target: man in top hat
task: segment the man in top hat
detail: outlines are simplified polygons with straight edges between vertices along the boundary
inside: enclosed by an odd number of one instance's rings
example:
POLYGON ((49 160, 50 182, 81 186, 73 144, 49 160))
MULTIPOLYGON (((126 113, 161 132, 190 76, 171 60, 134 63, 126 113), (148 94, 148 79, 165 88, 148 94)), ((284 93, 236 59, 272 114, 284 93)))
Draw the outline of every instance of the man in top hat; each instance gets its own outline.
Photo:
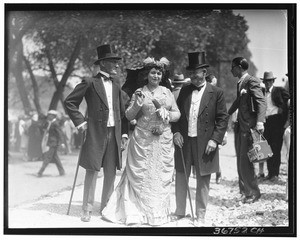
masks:
POLYGON ((124 105, 119 82, 118 81, 118 76, 119 60, 122 59, 114 54, 110 45, 102 45, 97 48, 98 58, 94 64, 100 68, 99 72, 91 78, 84 78, 75 88, 64 101, 65 107, 71 119, 76 127, 81 131, 86 131, 86 136, 82 146, 79 162, 80 166, 86 169, 84 185, 83 202, 82 208, 83 212, 81 220, 85 222, 90 221, 91 215, 93 209, 95 189, 98 173, 102 167, 104 175, 100 211, 100 215, 106 205, 113 191, 116 173, 116 169, 121 169, 122 165, 121 149, 127 140, 127 135, 122 136, 121 121, 124 115, 124 105), (84 97, 87 103, 87 115, 85 118, 79 110, 79 106, 82 101, 84 97))
POLYGON ((173 79, 172 84, 174 87, 172 91, 173 94, 175 98, 175 100, 177 100, 179 93, 182 87, 186 82, 184 78, 184 75, 182 74, 175 74, 174 77, 174 81, 173 79))
POLYGON ((288 91, 281 87, 274 86, 274 82, 276 78, 271 71, 269 72, 264 72, 264 75, 262 79, 265 86, 265 97, 267 105, 266 116, 266 121, 264 125, 265 128, 264 135, 266 139, 270 145, 273 152, 273 156, 267 161, 268 176, 265 178, 272 181, 278 180, 279 173, 281 160, 281 150, 283 141, 284 127, 288 117, 288 108, 287 103, 289 99, 289 95, 288 91))
POLYGON ((232 60, 231 71, 234 77, 238 77, 237 92, 237 97, 228 111, 231 116, 238 108, 237 122, 235 125, 235 137, 237 160, 237 167, 239 178, 239 184, 240 192, 243 196, 242 203, 253 203, 259 200, 261 195, 254 169, 254 165, 250 161, 247 153, 252 143, 250 129, 256 129, 262 133, 264 130, 264 125, 266 109, 266 102, 258 79, 248 74, 247 70, 249 67, 248 61, 242 57, 237 57, 232 60))
POLYGON ((221 144, 228 125, 228 116, 224 97, 223 90, 219 88, 207 83, 205 79, 208 65, 205 61, 205 52, 194 52, 188 53, 189 65, 186 69, 192 83, 181 88, 177 101, 181 116, 179 121, 175 123, 172 128, 174 135, 174 142, 176 146, 175 153, 175 164, 176 174, 175 183, 176 209, 172 218, 175 220, 185 217, 187 189, 186 177, 189 179, 192 164, 196 169, 196 177, 197 181, 196 192, 196 217, 195 226, 203 226, 205 221, 205 216, 209 193, 209 186, 211 174, 219 170, 219 165, 218 158, 213 158, 218 150, 218 145, 221 144), (180 148, 182 148, 184 159, 182 161, 180 148), (186 172, 187 176, 185 176, 183 162, 185 162, 186 172))
POLYGON ((60 176, 61 176, 65 175, 65 171, 63 167, 57 152, 58 148, 61 144, 64 148, 65 147, 63 141, 64 141, 64 137, 58 121, 57 118, 57 114, 58 114, 56 110, 49 110, 47 115, 47 119, 46 128, 44 135, 44 139, 46 136, 46 143, 49 148, 49 150, 43 153, 41 161, 42 160, 43 161, 42 166, 37 174, 38 177, 42 177, 44 171, 50 162, 51 163, 55 163, 58 169, 60 176))

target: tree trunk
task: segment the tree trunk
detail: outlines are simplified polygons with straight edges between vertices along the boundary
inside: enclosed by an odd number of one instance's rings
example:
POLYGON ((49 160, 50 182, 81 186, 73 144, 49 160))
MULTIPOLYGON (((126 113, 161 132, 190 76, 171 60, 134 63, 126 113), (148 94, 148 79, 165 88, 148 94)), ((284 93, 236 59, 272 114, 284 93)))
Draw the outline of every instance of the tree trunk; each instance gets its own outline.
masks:
POLYGON ((31 107, 30 101, 29 101, 27 92, 26 91, 25 85, 22 73, 23 69, 23 46, 22 42, 19 46, 17 53, 17 57, 15 67, 13 72, 16 80, 16 83, 20 96, 24 109, 25 114, 29 114, 32 108, 31 107))
POLYGON ((43 112, 42 111, 39 100, 39 91, 35 76, 34 75, 32 70, 31 67, 29 60, 23 55, 23 59, 27 68, 28 72, 29 72, 32 84, 33 91, 34 97, 34 99, 33 99, 36 109, 39 114, 43 112))
MULTIPOLYGON (((57 76, 53 62, 51 56, 49 49, 47 44, 46 43, 46 48, 45 50, 48 61, 48 64, 50 69, 54 84, 56 88, 56 90, 57 90, 59 86, 59 82, 57 78, 57 76)), ((64 100, 62 95, 60 96, 55 96, 55 98, 58 97, 61 102, 62 105, 65 111, 66 111, 64 106, 63 101, 64 100)), ((57 108, 57 104, 55 108, 48 108, 51 109, 55 109, 57 108)), ((52 99, 54 97, 53 95, 52 99)))
POLYGON ((57 109, 57 106, 59 101, 63 96, 64 87, 65 87, 67 81, 73 70, 74 65, 77 58, 80 52, 81 47, 82 37, 79 37, 69 61, 69 62, 65 71, 60 82, 59 83, 55 92, 51 100, 50 107, 49 105, 49 110, 53 109, 57 109))

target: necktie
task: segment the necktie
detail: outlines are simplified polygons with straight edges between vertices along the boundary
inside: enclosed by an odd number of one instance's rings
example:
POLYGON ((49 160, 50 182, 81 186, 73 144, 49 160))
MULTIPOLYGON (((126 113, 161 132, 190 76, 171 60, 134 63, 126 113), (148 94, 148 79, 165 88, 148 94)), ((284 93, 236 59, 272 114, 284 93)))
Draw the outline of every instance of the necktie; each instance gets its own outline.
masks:
POLYGON ((204 85, 198 87, 193 84, 191 86, 193 91, 194 90, 200 91, 204 85))

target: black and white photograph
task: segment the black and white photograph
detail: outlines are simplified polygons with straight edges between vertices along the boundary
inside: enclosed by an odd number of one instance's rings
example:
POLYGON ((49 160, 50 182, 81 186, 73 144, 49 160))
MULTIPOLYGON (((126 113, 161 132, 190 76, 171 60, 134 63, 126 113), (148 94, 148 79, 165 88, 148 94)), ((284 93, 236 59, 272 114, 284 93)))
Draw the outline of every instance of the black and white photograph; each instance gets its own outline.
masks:
POLYGON ((222 3, 205 4, 195 3, 94 3, 4 3, 4 87, 3 176, 4 214, 3 235, 40 235, 78 235, 137 236, 296 237, 296 232, 296 34, 296 3, 248 3, 244 4, 222 3))

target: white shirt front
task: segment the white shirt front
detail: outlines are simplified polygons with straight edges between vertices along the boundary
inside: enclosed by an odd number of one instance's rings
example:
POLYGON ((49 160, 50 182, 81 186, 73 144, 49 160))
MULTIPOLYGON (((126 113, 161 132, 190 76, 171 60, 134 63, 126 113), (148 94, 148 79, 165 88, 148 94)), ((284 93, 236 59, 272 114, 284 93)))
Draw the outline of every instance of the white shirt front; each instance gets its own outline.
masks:
POLYGON ((192 93, 191 101, 191 105, 189 113, 188 132, 188 136, 191 137, 196 137, 197 135, 197 122, 199 111, 200 106, 203 93, 206 87, 206 81, 203 85, 203 86, 200 91, 196 90, 195 89, 192 93))
MULTIPOLYGON (((106 94, 109 110, 109 115, 107 125, 107 127, 111 127, 115 126, 114 116, 113 105, 112 87, 112 81, 108 80, 104 80, 104 79, 105 78, 101 77, 102 82, 103 82, 106 94)), ((102 71, 100 71, 100 73, 109 78, 110 76, 110 75, 102 71)))
POLYGON ((266 116, 270 116, 276 114, 278 114, 278 107, 274 105, 271 97, 271 93, 273 88, 273 85, 269 90, 269 92, 266 92, 265 96, 267 104, 266 116))

